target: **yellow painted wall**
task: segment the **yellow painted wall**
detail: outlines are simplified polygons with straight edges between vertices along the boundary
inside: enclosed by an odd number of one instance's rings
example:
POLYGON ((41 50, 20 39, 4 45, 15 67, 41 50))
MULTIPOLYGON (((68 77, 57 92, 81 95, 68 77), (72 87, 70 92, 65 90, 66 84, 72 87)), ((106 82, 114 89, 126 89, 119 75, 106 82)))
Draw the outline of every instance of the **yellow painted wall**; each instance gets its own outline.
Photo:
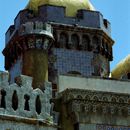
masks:
POLYGON ((48 57, 47 53, 42 50, 31 49, 31 50, 26 51, 23 56, 23 66, 22 70, 24 75, 27 75, 33 77, 33 88, 41 88, 39 87, 43 86, 44 81, 48 81, 48 57))

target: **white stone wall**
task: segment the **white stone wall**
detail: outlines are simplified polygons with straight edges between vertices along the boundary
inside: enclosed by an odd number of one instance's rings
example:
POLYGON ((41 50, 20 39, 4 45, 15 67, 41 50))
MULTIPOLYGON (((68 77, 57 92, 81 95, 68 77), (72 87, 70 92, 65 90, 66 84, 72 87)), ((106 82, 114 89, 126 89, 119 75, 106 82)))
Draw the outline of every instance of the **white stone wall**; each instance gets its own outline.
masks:
MULTIPOLYGON (((45 83, 45 89, 43 93, 40 89, 37 89, 33 90, 32 85, 32 78, 27 76, 20 76, 18 80, 19 84, 20 85, 14 84, 9 85, 8 86, 7 81, 3 82, 1 80, 0 85, 0 92, 4 90, 6 92, 5 99, 5 108, 4 108, 0 106, 0 116, 1 114, 8 115, 12 115, 22 117, 32 118, 38 119, 47 120, 52 123, 53 121, 52 116, 51 118, 50 113, 51 107, 50 100, 52 96, 52 91, 51 84, 48 82, 45 83), (16 92, 17 97, 18 101, 18 106, 16 110, 13 109, 12 104, 13 104, 12 100, 14 92, 16 92), (41 112, 39 114, 36 110, 36 106, 40 104, 38 104, 36 103, 36 99, 38 95, 40 99, 41 112), (28 106, 29 104, 29 110, 25 110, 25 95, 28 95, 29 97, 28 106)), ((1 103, 1 99, 0 101, 1 103)))
POLYGON ((78 77, 70 76, 60 75, 58 78, 58 84, 59 92, 61 92, 68 88, 82 89, 89 90, 99 91, 108 92, 112 92, 119 93, 130 94, 130 82, 128 81, 124 81, 116 80, 108 79, 94 78, 90 78, 78 77))

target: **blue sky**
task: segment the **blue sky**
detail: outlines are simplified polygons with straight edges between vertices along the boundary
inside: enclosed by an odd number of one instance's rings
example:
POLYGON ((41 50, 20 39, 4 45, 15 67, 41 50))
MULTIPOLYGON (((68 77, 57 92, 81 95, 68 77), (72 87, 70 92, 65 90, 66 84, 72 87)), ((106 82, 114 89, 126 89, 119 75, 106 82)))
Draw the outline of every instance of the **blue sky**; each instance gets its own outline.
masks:
MULTIPOLYGON (((91 0, 91 1, 96 9, 97 10, 101 12, 103 14, 104 18, 106 18, 111 22, 112 32, 112 37, 115 42, 114 49, 113 47, 114 60, 111 64, 111 68, 113 68, 120 60, 124 58, 129 54, 130 54, 130 13, 130 0, 91 0)), ((14 0, 8 1, 10 0, 5 0, 0 2, 0 52, 2 52, 3 49, 5 45, 5 33, 10 25, 13 24, 13 21, 19 11, 25 7, 28 2, 28 0, 21 0, 23 1, 14 0)), ((3 53, 0 53, 0 70, 4 70, 4 58, 2 54, 3 53)))
POLYGON ((127 56, 129 54, 130 54, 130 21, 130 0, 91 0, 91 1, 96 9, 97 10, 101 12, 103 14, 104 18, 106 18, 111 22, 112 34, 112 38, 115 42, 114 46, 113 47, 113 51, 114 59, 112 63, 111 64, 111 69, 113 69, 116 64, 121 60, 127 56))

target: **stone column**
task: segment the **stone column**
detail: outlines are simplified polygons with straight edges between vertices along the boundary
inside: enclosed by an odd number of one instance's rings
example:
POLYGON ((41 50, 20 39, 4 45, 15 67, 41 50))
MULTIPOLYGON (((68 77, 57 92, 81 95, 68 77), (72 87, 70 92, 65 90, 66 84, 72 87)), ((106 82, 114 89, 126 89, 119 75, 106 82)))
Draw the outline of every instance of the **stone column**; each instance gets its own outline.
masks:
POLYGON ((31 49, 31 50, 26 51, 23 56, 23 63, 22 74, 27 75, 33 77, 33 82, 32 84, 34 89, 37 88, 41 88, 41 90, 45 81, 48 81, 48 54, 42 50, 35 49, 31 49))

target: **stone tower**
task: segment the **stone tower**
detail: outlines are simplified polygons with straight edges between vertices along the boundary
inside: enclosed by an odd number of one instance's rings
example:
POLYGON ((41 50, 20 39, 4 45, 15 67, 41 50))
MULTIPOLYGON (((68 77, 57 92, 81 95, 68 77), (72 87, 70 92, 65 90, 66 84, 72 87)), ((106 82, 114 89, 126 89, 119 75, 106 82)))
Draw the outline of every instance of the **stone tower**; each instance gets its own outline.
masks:
POLYGON ((5 69, 9 71, 10 78, 8 82, 13 83, 15 78, 16 77, 21 74, 27 75, 33 77, 33 88, 42 87, 41 84, 46 80, 48 80, 48 71, 49 73, 49 82, 50 80, 57 89, 57 76, 60 74, 74 74, 84 76, 97 76, 108 77, 110 70, 109 61, 112 61, 112 49, 113 41, 111 38, 111 32, 110 23, 105 19, 103 17, 101 13, 94 10, 94 8, 89 1, 79 1, 75 2, 66 0, 66 1, 59 2, 58 0, 52 1, 53 0, 46 1, 38 0, 40 1, 30 0, 30 1, 25 10, 19 12, 14 22, 15 24, 11 26, 8 30, 6 34, 6 46, 3 52, 5 59, 5 69), (55 42, 53 42, 53 37, 54 35, 55 42))
POLYGON ((10 26, 6 34, 6 46, 3 52, 5 56, 5 69, 9 71, 9 83, 13 83, 16 77, 22 74, 27 75, 33 77, 33 87, 36 88, 38 87, 42 89, 41 86, 44 82, 44 81, 48 81, 48 51, 51 46, 54 39, 53 40, 52 28, 50 24, 44 23, 42 21, 38 21, 36 20, 30 21, 31 18, 32 20, 31 12, 28 12, 28 10, 24 10, 19 13, 15 20, 15 25, 10 26))

